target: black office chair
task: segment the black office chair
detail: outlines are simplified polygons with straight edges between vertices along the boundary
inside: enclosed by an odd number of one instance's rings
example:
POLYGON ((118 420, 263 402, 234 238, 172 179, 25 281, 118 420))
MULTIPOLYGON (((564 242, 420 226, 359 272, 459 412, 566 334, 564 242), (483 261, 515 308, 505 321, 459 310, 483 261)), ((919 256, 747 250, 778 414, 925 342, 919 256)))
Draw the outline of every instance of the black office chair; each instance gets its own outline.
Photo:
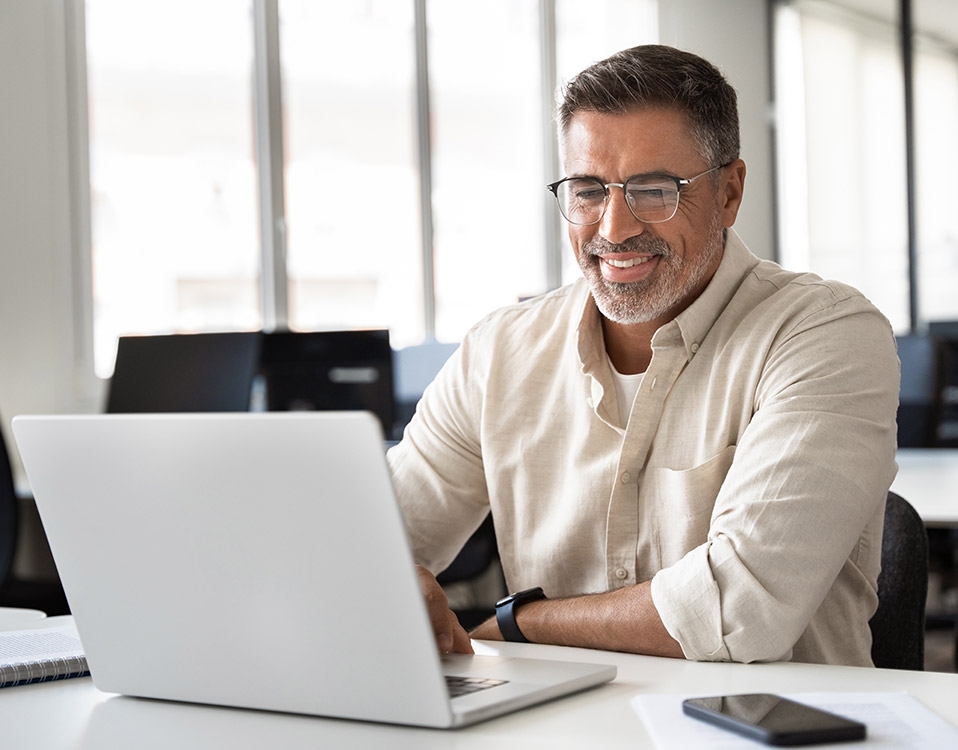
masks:
POLYGON ((0 430, 0 593, 5 589, 10 578, 17 541, 19 516, 18 501, 16 496, 10 461, 1 429, 0 430))
MULTIPOLYGON (((442 586, 466 582, 471 583, 483 576, 498 559, 498 552, 492 516, 488 515, 480 526, 467 541, 452 563, 436 577, 442 586)), ((463 627, 469 631, 483 622, 495 613, 494 601, 487 602, 476 601, 469 607, 454 607, 454 611, 463 627)), ((499 570, 500 579, 497 583, 501 594, 505 594, 505 582, 499 570)))
POLYGON ((110 382, 105 410, 109 413, 205 412, 244 412, 250 409, 251 390, 260 352, 261 334, 257 332, 225 332, 217 333, 177 334, 142 336, 121 336, 118 341, 114 372, 110 382))
POLYGON ((885 511, 881 558, 881 572, 878 579, 878 608, 869 624, 872 632, 872 657, 876 667, 918 670, 924 670, 925 609, 928 584, 928 539, 924 522, 910 504, 894 492, 889 491, 885 511))

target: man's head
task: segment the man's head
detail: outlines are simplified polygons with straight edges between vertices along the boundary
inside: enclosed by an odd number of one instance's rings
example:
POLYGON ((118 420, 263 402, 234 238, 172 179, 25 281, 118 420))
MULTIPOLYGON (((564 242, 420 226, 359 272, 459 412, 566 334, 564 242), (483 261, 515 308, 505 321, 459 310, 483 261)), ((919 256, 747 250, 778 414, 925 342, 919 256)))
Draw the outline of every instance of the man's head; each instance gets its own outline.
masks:
POLYGON ((580 191, 581 181, 568 182, 556 190, 569 221, 569 237, 600 311, 609 321, 622 324, 653 323, 660 326, 682 311, 704 290, 721 260, 725 230, 735 222, 744 184, 745 166, 739 159, 739 134, 735 92, 713 65, 691 54, 663 46, 643 46, 624 51, 585 70, 568 84, 558 115, 566 173, 570 178, 595 178, 580 191), (671 204, 662 212, 643 211, 642 202, 660 194, 671 204), (597 199, 600 210, 576 214, 569 203, 597 199), (655 186, 672 183, 674 190, 660 190, 655 186), (644 175, 659 175, 650 187, 644 175), (625 198, 625 183, 630 187, 629 203, 625 198))
POLYGON ((585 69, 566 84, 557 113, 560 137, 563 144, 572 118, 579 110, 620 115, 637 108, 663 108, 678 109, 686 115, 690 131, 703 160, 713 165, 725 165, 739 158, 740 140, 736 92, 716 67, 699 56, 664 45, 644 45, 622 51, 585 69))

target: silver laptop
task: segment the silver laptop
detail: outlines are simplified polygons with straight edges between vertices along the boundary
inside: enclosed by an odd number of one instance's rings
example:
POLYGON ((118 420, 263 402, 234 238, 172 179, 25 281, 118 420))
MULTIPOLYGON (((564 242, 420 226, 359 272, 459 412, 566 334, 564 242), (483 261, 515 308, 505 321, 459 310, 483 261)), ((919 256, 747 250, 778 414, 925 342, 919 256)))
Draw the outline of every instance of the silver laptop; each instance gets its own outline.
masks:
POLYGON ((384 457, 382 427, 366 412, 305 413, 179 414, 16 417, 12 427, 96 685, 103 691, 145 697, 433 727, 461 726, 612 680, 616 670, 611 666, 478 656, 438 657, 384 457), (495 686, 451 699, 444 675, 491 680, 495 686))

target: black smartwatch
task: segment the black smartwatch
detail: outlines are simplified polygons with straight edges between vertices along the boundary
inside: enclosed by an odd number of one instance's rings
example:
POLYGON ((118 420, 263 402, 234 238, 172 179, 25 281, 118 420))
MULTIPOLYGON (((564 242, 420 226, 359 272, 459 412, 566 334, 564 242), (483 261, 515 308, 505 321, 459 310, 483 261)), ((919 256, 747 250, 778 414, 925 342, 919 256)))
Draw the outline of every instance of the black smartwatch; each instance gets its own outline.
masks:
POLYGON ((516 609, 523 604, 539 600, 547 599, 541 587, 536 587, 511 594, 499 600, 496 604, 496 617, 499 630, 506 641, 529 643, 528 639, 523 635, 516 622, 516 609))

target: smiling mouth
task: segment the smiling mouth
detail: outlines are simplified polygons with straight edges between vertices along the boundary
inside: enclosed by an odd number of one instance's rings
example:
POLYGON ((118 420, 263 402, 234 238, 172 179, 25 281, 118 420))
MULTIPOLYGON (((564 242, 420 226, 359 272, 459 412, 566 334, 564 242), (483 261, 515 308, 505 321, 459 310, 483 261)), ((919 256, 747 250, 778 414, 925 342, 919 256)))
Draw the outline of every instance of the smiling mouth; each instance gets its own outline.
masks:
POLYGON ((634 266, 646 263, 651 260, 654 256, 635 257, 624 260, 617 259, 613 256, 603 256, 601 260, 617 268, 630 268, 634 266))

